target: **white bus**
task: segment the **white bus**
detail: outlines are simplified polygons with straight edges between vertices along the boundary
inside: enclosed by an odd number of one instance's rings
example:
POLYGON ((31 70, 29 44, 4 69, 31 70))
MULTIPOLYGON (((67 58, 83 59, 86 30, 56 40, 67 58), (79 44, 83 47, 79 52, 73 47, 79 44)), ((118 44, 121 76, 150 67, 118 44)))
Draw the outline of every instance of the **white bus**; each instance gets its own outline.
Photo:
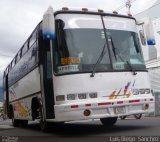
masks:
POLYGON ((136 21, 133 17, 129 16, 120 15, 116 13, 106 13, 101 10, 91 11, 85 8, 81 10, 71 10, 67 8, 54 12, 50 7, 43 17, 43 20, 40 22, 11 62, 6 69, 4 73, 4 92, 6 108, 8 117, 11 118, 14 126, 22 125, 26 125, 29 120, 40 120, 40 125, 42 130, 46 131, 48 126, 48 122, 64 122, 80 120, 95 119, 100 119, 102 123, 107 126, 114 125, 118 117, 127 115, 149 113, 154 112, 154 99, 151 90, 148 76, 139 42, 136 26, 136 21))

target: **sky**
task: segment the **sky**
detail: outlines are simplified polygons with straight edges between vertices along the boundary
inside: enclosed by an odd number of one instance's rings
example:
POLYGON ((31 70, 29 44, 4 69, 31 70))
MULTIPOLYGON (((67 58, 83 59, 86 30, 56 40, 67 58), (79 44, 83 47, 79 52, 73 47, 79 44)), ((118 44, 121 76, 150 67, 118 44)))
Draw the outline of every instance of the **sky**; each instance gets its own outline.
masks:
MULTIPOLYGON (((0 88, 2 85, 2 78, 3 72, 6 67, 11 61, 26 40, 32 32, 36 26, 42 19, 44 13, 50 5, 51 6, 52 6, 54 10, 59 9, 63 7, 82 7, 103 9, 104 11, 111 12, 117 9, 123 5, 125 4, 126 0, 24 0, 0 0, 1 4, 0 5, 0 88)), ((131 8, 131 11, 133 15, 145 10, 155 3, 156 0, 131 0, 134 1, 131 8)), ((118 12, 121 13, 126 14, 127 12, 126 8, 124 7, 123 9, 118 12)))

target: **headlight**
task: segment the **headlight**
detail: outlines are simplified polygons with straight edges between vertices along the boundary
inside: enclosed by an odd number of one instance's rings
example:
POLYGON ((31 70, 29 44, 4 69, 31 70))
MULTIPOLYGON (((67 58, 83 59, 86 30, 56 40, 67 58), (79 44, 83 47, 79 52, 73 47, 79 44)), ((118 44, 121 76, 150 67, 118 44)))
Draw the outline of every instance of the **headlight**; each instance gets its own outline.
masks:
POLYGON ((97 98, 97 92, 91 92, 93 93, 89 93, 89 97, 92 98, 97 98))
POLYGON ((65 101, 65 95, 59 95, 57 96, 56 97, 56 101, 65 101))
POLYGON ((86 93, 80 93, 79 95, 78 93, 78 98, 81 99, 86 99, 86 95, 87 97, 86 93))
POLYGON ((67 100, 75 100, 76 96, 75 94, 68 94, 67 96, 67 100))

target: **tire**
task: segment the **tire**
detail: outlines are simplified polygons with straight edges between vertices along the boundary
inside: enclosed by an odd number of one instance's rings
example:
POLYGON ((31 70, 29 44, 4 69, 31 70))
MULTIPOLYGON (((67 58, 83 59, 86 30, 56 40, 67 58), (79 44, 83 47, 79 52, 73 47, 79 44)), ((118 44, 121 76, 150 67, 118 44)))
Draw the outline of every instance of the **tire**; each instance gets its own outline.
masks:
POLYGON ((43 121, 43 116, 42 107, 40 105, 38 110, 39 110, 40 126, 40 129, 44 132, 49 132, 49 123, 44 120, 43 121))
POLYGON ((45 121, 41 120, 40 121, 40 127, 43 132, 49 132, 49 123, 45 121))
POLYGON ((11 118, 12 120, 12 124, 14 127, 18 127, 20 123, 20 121, 14 118, 14 111, 12 110, 11 118))
POLYGON ((140 119, 142 116, 142 114, 137 114, 133 116, 137 119, 140 119))
POLYGON ((28 124, 28 120, 23 120, 15 119, 14 116, 14 111, 13 109, 11 115, 12 119, 11 117, 12 121, 12 125, 15 127, 20 127, 18 126, 26 127, 28 124))
POLYGON ((108 127, 112 127, 116 122, 117 121, 117 117, 111 117, 109 118, 101 118, 100 120, 103 125, 108 127))
POLYGON ((120 119, 124 120, 126 117, 127 116, 120 116, 120 119))
POLYGON ((23 127, 27 127, 28 123, 28 120, 20 120, 20 125, 23 127))

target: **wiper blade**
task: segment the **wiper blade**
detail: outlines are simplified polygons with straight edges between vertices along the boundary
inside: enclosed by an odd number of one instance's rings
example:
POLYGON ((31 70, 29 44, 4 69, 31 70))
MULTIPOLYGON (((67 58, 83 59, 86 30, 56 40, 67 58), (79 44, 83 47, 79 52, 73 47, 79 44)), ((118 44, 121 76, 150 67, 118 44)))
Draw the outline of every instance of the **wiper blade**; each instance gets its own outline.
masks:
POLYGON ((130 61, 126 61, 127 64, 130 68, 133 73, 133 75, 136 75, 137 73, 133 68, 129 62, 130 61))
POLYGON ((117 62, 117 55, 116 57, 117 52, 116 54, 116 49, 113 42, 112 37, 110 35, 110 40, 112 47, 111 45, 113 53, 116 60, 117 62))
POLYGON ((135 70, 134 70, 132 66, 129 62, 130 61, 124 61, 124 60, 121 56, 120 54, 115 51, 118 50, 118 51, 119 52, 118 48, 115 48, 113 41, 111 36, 110 35, 110 39, 112 46, 112 50, 116 60, 117 60, 116 54, 118 57, 119 57, 121 61, 126 62, 129 68, 130 68, 133 73, 133 75, 136 75, 137 74, 135 70))
POLYGON ((106 44, 107 43, 105 43, 101 53, 96 63, 95 63, 91 74, 90 77, 94 77, 96 68, 99 63, 100 63, 104 56, 106 52, 105 53, 106 44))
POLYGON ((118 54, 118 55, 121 60, 121 61, 126 62, 128 66, 131 70, 133 73, 133 75, 136 75, 137 73, 133 68, 129 62, 130 61, 124 61, 122 57, 118 54))

